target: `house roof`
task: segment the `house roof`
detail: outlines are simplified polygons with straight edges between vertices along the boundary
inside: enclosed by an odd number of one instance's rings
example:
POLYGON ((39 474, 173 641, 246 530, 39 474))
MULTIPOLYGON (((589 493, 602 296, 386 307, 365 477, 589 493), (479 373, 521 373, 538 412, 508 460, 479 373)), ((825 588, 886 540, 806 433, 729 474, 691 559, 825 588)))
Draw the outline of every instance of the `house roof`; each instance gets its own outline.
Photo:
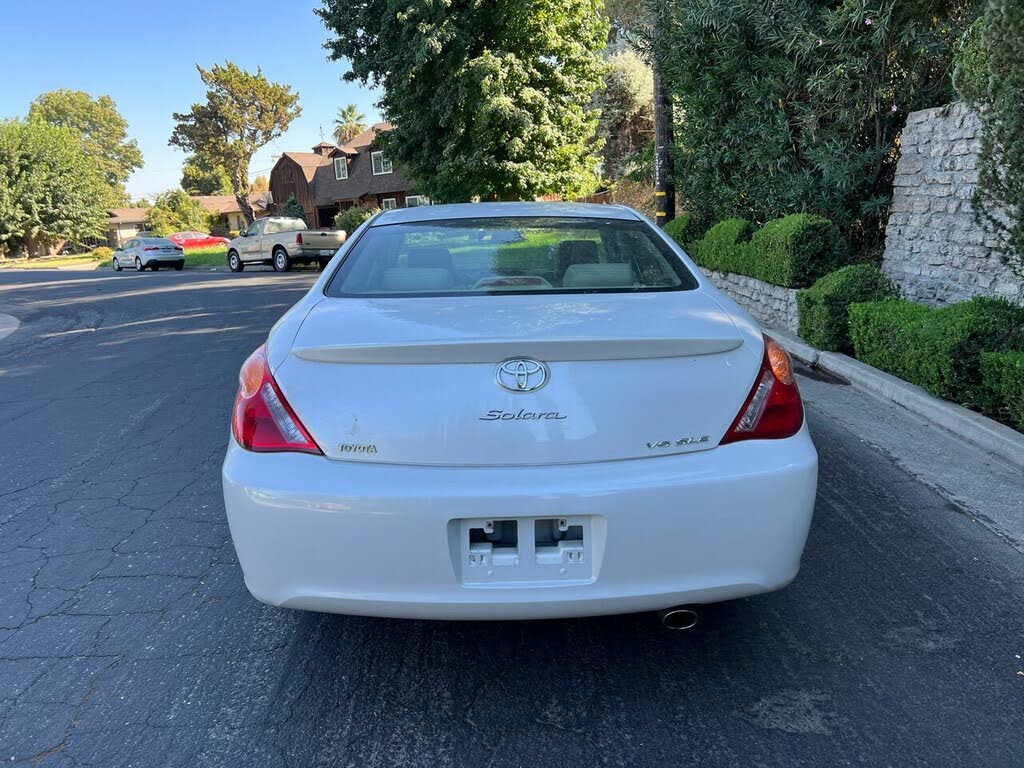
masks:
POLYGON ((282 156, 290 159, 300 166, 305 176, 307 182, 311 182, 315 174, 317 167, 331 163, 333 159, 313 152, 285 152, 282 156))
POLYGON ((359 149, 368 147, 374 143, 378 132, 386 132, 393 129, 393 125, 388 122, 380 122, 374 124, 356 136, 340 148, 345 151, 357 154, 359 149))
POLYGON ((108 210, 108 215, 112 224, 136 224, 145 222, 148 213, 150 209, 149 207, 140 208, 123 208, 108 210))
POLYGON ((369 149, 374 146, 378 134, 392 129, 392 124, 385 122, 375 124, 338 149, 333 156, 338 157, 343 152, 349 156, 348 178, 339 180, 335 178, 332 158, 314 169, 314 177, 312 183, 312 193, 314 204, 318 206, 328 206, 340 201, 357 200, 363 196, 384 195, 406 192, 410 186, 397 167, 389 174, 373 175, 369 149))
MULTIPOLYGON (((221 215, 240 212, 240 208, 234 195, 215 195, 211 196, 195 196, 192 198, 199 202, 210 214, 221 215)), ((251 193, 248 198, 250 204, 253 208, 266 209, 266 193, 251 193)))

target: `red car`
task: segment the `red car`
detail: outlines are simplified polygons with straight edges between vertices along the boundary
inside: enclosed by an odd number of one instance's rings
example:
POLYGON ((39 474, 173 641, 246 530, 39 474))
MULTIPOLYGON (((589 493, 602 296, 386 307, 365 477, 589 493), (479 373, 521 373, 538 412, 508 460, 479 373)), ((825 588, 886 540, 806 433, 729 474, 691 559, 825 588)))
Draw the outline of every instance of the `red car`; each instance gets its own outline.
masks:
POLYGON ((205 233, 190 231, 171 234, 166 237, 176 244, 187 250, 190 249, 227 246, 230 241, 226 238, 213 236, 205 233))

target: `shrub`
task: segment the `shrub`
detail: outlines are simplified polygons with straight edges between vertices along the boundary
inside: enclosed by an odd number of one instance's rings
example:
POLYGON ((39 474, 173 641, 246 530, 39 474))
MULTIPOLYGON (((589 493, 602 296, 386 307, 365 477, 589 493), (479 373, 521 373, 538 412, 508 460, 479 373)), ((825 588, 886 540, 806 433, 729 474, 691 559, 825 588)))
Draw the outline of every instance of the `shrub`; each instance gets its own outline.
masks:
POLYGON ((817 280, 810 289, 801 290, 797 296, 800 336, 813 346, 827 351, 852 352, 848 322, 849 306, 854 303, 881 301, 898 297, 898 291, 889 279, 877 266, 870 264, 860 264, 844 267, 817 280))
POLYGON ((664 226, 665 233, 688 252, 692 251, 697 240, 705 234, 706 230, 701 224, 696 214, 687 213, 673 219, 664 226))
POLYGON ((747 264, 747 251, 750 239, 754 232, 753 224, 743 219, 735 218, 725 220, 713 226, 693 247, 692 257, 703 267, 718 271, 745 274, 744 270, 750 268, 747 264))
POLYGON ((808 214, 795 214, 770 222, 755 233, 749 223, 741 219, 729 219, 713 227, 695 247, 695 259, 706 268, 745 275, 776 285, 789 288, 808 287, 816 280, 843 265, 846 253, 837 227, 826 218, 808 214))
POLYGON ((240 230, 233 229, 228 231, 227 236, 230 239, 234 239, 240 237, 240 230))
POLYGON ((100 246, 91 251, 91 256, 98 261, 108 261, 112 260, 113 254, 113 250, 106 246, 100 246))
POLYGON ((351 234, 365 221, 376 213, 381 209, 370 206, 353 206, 338 213, 333 222, 334 228, 340 230, 344 230, 347 234, 351 234))
POLYGON ((282 205, 278 213, 279 216, 290 218, 294 218, 306 220, 306 214, 301 204, 297 199, 293 193, 285 201, 282 205))
POLYGON ((981 374, 989 411, 998 418, 1007 422, 1019 430, 1024 431, 1024 351, 1011 351, 1007 352, 983 352, 981 358, 981 374))
POLYGON ((983 101, 987 96, 989 75, 988 54, 985 45, 985 16, 981 15, 968 29, 957 46, 953 58, 954 68, 952 76, 953 85, 960 97, 966 101, 973 102, 983 101))
POLYGON ((992 407, 981 380, 981 352, 995 352, 1024 347, 1024 309, 1001 300, 976 297, 970 301, 941 308, 932 308, 903 301, 853 304, 850 308, 849 333, 858 359, 920 386, 934 395, 991 413, 992 407))

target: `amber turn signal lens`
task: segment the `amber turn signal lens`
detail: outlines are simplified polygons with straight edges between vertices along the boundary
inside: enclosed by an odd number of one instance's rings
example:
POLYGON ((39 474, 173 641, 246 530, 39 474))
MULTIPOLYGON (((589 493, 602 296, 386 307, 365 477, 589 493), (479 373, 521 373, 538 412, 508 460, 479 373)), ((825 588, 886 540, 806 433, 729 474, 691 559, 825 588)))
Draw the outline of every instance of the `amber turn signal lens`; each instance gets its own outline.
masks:
POLYGON ((243 364, 239 376, 239 395, 243 398, 248 398, 255 394, 261 387, 266 369, 265 344, 256 349, 243 364))
POLYGON ((795 382, 791 358, 785 349, 777 342, 770 338, 766 337, 766 351, 770 367, 773 374, 780 383, 789 386, 795 382))

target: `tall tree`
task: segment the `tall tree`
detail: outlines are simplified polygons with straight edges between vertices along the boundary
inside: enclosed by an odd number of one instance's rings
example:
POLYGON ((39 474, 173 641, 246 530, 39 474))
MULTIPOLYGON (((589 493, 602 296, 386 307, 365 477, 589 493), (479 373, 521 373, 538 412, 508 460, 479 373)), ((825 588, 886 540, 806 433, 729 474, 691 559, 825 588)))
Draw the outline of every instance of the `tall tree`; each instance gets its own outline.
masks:
POLYGON ((597 134, 604 142, 601 152, 602 160, 602 174, 605 178, 617 180, 633 170, 635 159, 653 141, 653 82, 651 69, 639 55, 629 49, 612 53, 608 57, 604 88, 595 93, 594 104, 600 112, 597 134))
POLYGON ((908 111, 944 104, 952 97, 950 78, 953 44, 976 15, 976 0, 777 0, 767 4, 761 0, 665 0, 665 34, 654 39, 667 81, 681 111, 676 134, 679 185, 689 205, 711 221, 737 215, 759 222, 792 212, 807 211, 828 216, 841 226, 857 247, 870 252, 880 247, 897 154, 896 143, 908 111))
POLYGON ((181 187, 190 195, 226 195, 233 194, 233 190, 230 176, 223 166, 201 154, 195 154, 188 157, 182 169, 181 187))
POLYGON ((93 99, 88 93, 61 89, 42 94, 31 104, 28 117, 51 125, 67 127, 80 136, 84 153, 96 164, 112 191, 112 203, 126 200, 124 185, 134 170, 142 167, 143 159, 136 140, 127 138, 128 123, 119 112, 113 99, 106 95, 93 99))
POLYGON ((192 105, 190 112, 173 114, 176 125, 169 143, 196 155, 219 158, 231 181, 232 191, 241 210, 250 223, 253 219, 253 211, 248 199, 249 187, 249 166, 256 151, 281 135, 301 112, 298 93, 293 93, 290 86, 270 82, 259 68, 256 73, 247 72, 229 61, 224 66, 215 65, 209 70, 196 66, 202 80, 207 87, 206 102, 192 105))
POLYGON ((148 228, 162 236, 182 231, 196 231, 209 232, 211 227, 211 216, 201 204, 182 190, 172 190, 157 197, 147 214, 146 223, 148 228))
POLYGON ((332 60, 348 59, 352 68, 344 77, 383 88, 379 107, 396 128, 382 137, 383 149, 416 181, 419 191, 440 200, 497 199, 529 199, 551 193, 574 198, 593 187, 600 143, 595 137, 597 117, 589 103, 604 70, 600 54, 608 38, 608 23, 601 11, 604 0, 493 0, 484 10, 478 2, 437 2, 433 0, 323 0, 318 15, 336 36, 327 43, 332 60))
POLYGON ((354 104, 349 104, 344 108, 338 110, 338 114, 335 120, 334 137, 339 145, 346 144, 359 134, 366 130, 365 115, 359 112, 358 107, 354 104))
POLYGON ((986 107, 983 111, 983 139, 980 168, 980 180, 974 203, 978 218, 995 239, 1004 259, 1020 276, 1024 277, 1024 8, 1018 0, 990 0, 984 30, 984 44, 987 54, 984 66, 987 71, 986 107))
POLYGON ((250 194, 261 193, 269 191, 269 181, 266 176, 260 175, 254 180, 250 186, 250 194))
POLYGON ((108 182, 97 163, 84 152, 80 135, 71 128, 51 125, 43 121, 0 121, 0 244, 13 251, 23 248, 31 255, 36 255, 42 246, 52 246, 68 240, 80 241, 90 237, 102 237, 105 231, 108 182))

